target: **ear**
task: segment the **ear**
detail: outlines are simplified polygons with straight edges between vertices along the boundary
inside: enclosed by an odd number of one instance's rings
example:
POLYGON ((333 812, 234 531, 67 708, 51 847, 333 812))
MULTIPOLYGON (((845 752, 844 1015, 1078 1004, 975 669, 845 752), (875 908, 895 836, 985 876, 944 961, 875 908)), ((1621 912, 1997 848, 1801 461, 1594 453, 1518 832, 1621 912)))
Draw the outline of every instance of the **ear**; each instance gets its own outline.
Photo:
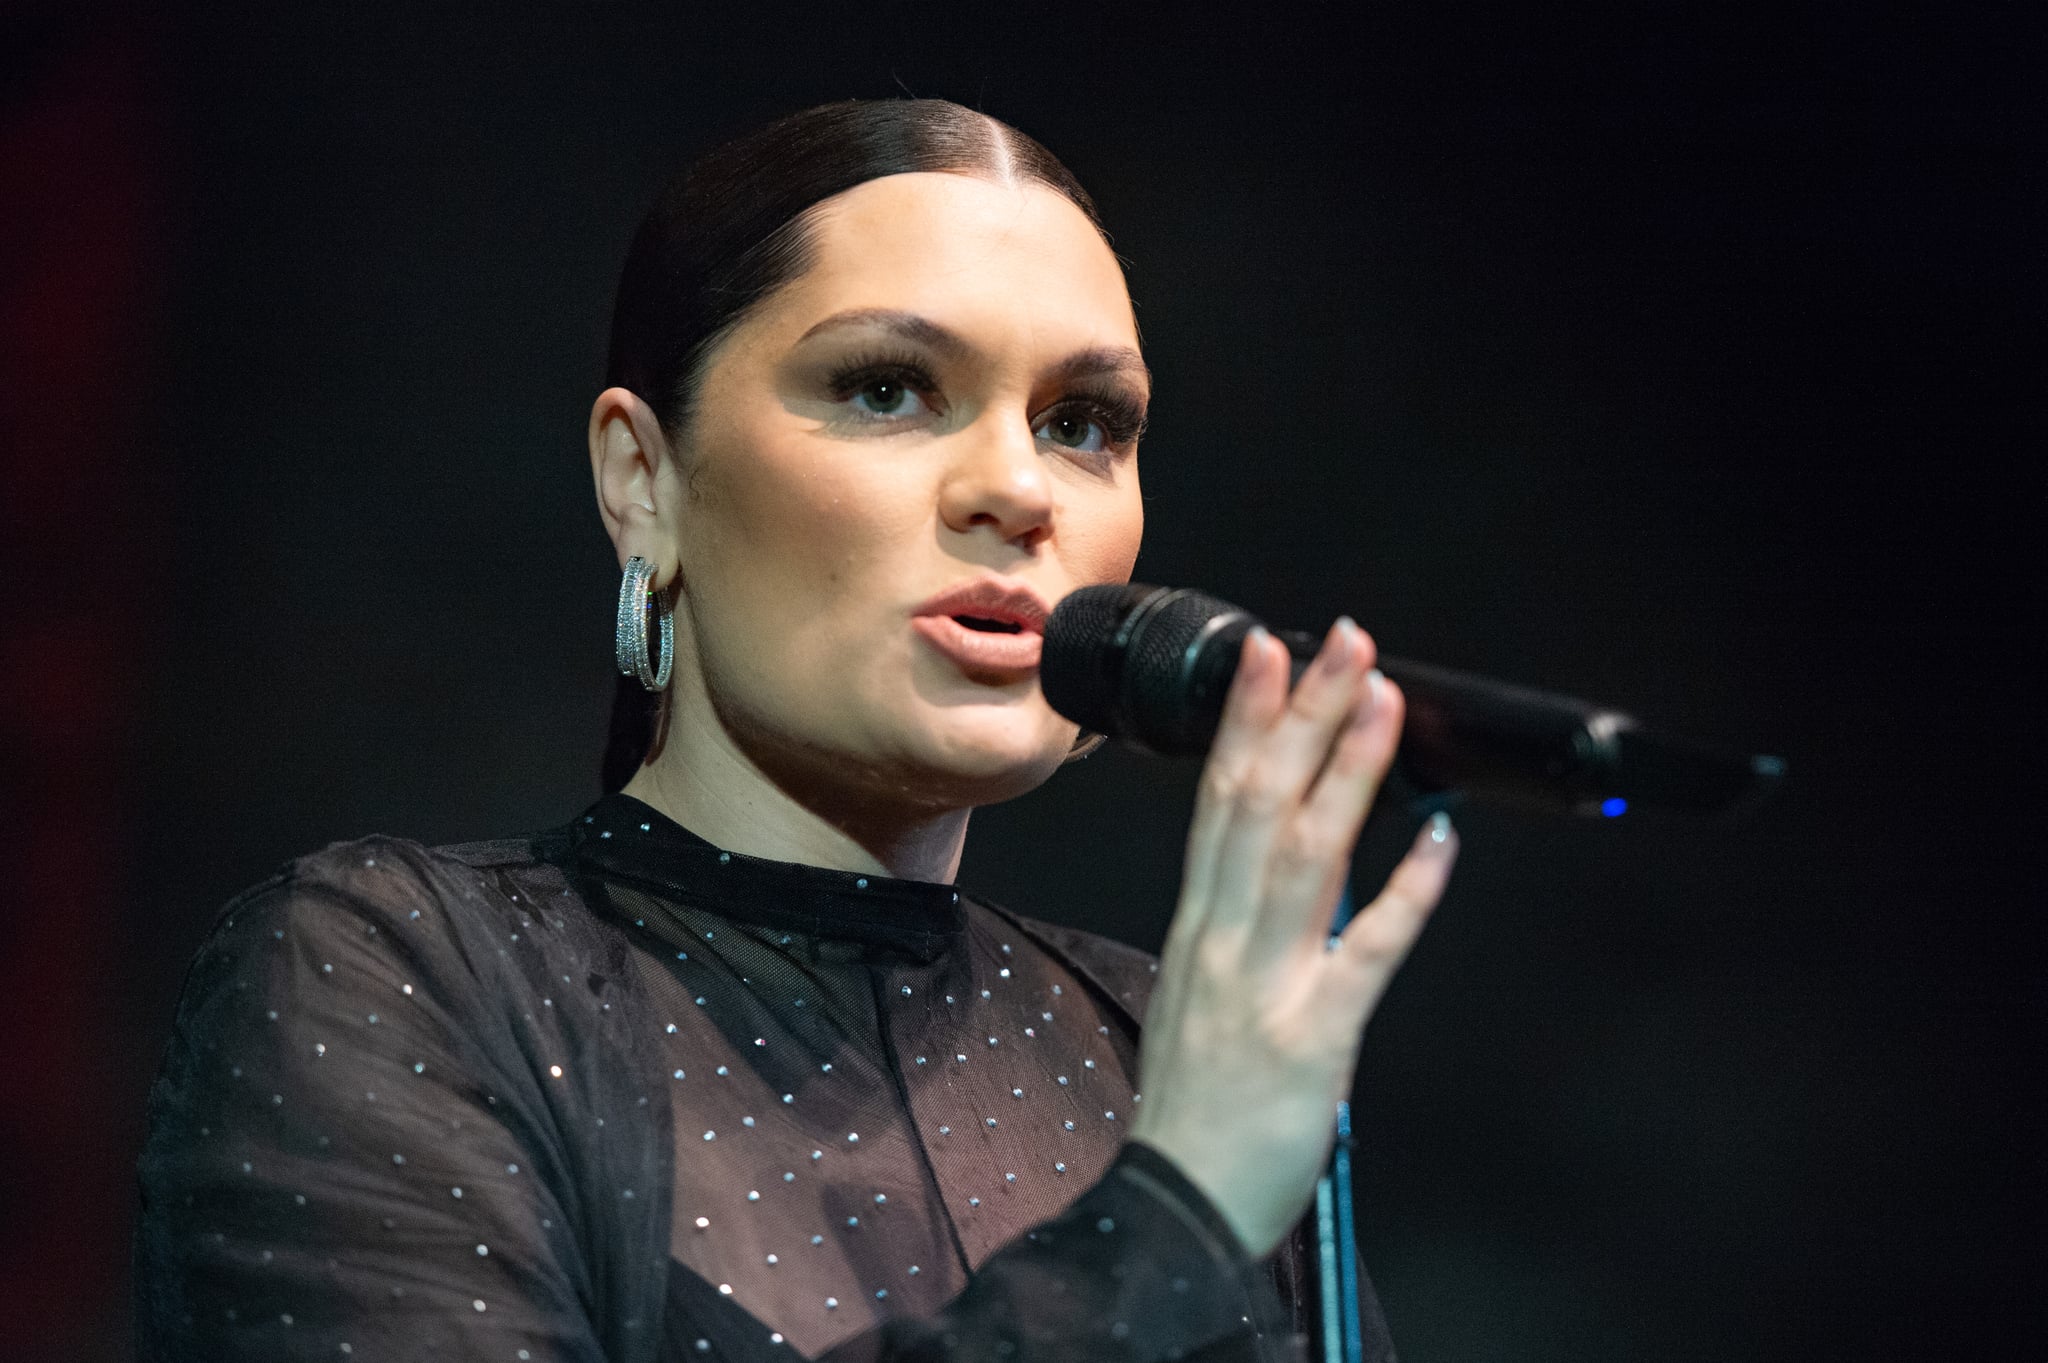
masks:
POLYGON ((589 423, 588 438, 596 495, 604 525, 614 544, 621 570, 631 557, 645 558, 654 566, 653 588, 664 588, 675 578, 679 564, 678 518, 683 488, 674 453, 653 411, 639 396, 622 387, 604 389, 593 405, 589 423))

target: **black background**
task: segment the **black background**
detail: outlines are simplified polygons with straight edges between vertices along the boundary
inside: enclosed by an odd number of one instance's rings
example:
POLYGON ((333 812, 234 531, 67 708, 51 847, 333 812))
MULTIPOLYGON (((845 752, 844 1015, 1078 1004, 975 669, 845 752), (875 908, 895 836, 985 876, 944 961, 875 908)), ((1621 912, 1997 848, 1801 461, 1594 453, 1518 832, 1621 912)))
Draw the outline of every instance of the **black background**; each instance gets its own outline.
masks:
MULTIPOLYGON (((507 4, 392 8, 298 3, 157 15, 40 9, 8 62, 22 101, 117 40, 140 95, 127 107, 155 206, 143 247, 156 285, 136 363, 111 379, 112 428, 31 431, 13 457, 77 456, 104 507, 57 534, 134 612, 118 663, 131 690, 96 781, 119 892, 62 987, 95 1000, 82 1074, 104 1128, 75 1206, 33 1205, 29 1232, 86 1227, 98 1247, 60 1326, 83 1357, 123 1357, 121 1254, 143 1100, 186 960, 227 896, 294 854, 372 830, 446 842, 559 823, 596 794, 616 576, 581 448, 616 271, 634 222, 666 174, 727 134, 831 97, 943 96, 989 111, 1045 141, 1092 188, 1124 258, 1157 388, 1142 464, 1149 525, 1140 579, 1203 585, 1288 624, 1354 613, 1388 650, 1607 700, 1681 732, 1784 755, 1793 776, 1775 803, 1741 823, 1567 822, 1472 807, 1455 887, 1370 1028, 1358 1086, 1364 1251, 1407 1361, 2000 1357, 2040 1332, 2038 1084, 2022 1045, 2039 1021, 2038 707, 2023 660, 2038 615, 2039 361, 2026 361, 2040 284, 2037 54, 2019 14, 1821 4, 1269 7, 1140 16, 1097 6, 507 4)), ((963 880, 1011 906, 1157 948, 1172 907, 1193 769, 1105 751, 1021 802, 977 815, 963 880)), ((1382 876, 1406 830, 1392 816, 1367 839, 1360 882, 1382 876)), ((61 223, 68 202, 16 201, 61 223)))

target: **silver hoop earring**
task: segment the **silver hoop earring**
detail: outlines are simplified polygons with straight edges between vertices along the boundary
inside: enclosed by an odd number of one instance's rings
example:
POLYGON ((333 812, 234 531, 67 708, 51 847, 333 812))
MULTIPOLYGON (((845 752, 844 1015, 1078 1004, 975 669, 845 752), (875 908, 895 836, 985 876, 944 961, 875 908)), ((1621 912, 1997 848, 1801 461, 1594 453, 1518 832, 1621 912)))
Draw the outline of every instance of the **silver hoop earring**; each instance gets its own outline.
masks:
POLYGON ((654 566, 642 557, 633 556, 625 568, 618 606, 615 639, 616 662, 621 675, 636 675, 648 692, 659 692, 667 686, 671 676, 674 651, 674 629, 671 604, 666 590, 651 593, 659 622, 659 671, 650 666, 647 616, 654 566))

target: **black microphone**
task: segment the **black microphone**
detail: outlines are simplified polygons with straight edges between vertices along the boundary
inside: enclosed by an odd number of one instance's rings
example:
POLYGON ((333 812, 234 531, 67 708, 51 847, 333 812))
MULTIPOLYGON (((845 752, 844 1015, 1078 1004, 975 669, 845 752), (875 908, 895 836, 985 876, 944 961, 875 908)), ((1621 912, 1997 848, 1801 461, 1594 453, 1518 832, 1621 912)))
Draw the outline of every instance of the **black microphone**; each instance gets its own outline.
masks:
MULTIPOLYGON (((1614 817, 1637 805, 1703 815, 1751 804, 1773 788, 1785 769, 1777 757, 1742 755, 1644 730, 1628 714, 1575 699, 1420 663, 1382 656, 1378 668, 1402 687, 1408 713, 1396 760, 1402 777, 1424 794, 1449 791, 1557 812, 1614 817)), ((1201 755, 1212 741, 1246 633, 1260 621, 1238 607, 1202 592, 1133 583, 1079 589, 1060 602, 1045 625, 1040 679, 1047 700, 1061 715, 1122 742, 1161 755, 1201 755)), ((1313 633, 1274 630, 1294 655, 1296 679, 1322 643, 1313 633)))

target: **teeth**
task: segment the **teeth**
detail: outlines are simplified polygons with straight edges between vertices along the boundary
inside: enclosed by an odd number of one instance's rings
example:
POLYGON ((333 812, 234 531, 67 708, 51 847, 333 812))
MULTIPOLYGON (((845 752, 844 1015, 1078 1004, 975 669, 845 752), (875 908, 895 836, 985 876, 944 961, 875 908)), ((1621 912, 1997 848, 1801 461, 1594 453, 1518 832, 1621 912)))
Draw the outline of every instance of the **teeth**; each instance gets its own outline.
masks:
POLYGON ((1013 622, 1002 621, 968 615, 957 615, 952 618, 967 628, 985 632, 998 632, 1012 634, 1021 633, 1021 626, 1013 622))

